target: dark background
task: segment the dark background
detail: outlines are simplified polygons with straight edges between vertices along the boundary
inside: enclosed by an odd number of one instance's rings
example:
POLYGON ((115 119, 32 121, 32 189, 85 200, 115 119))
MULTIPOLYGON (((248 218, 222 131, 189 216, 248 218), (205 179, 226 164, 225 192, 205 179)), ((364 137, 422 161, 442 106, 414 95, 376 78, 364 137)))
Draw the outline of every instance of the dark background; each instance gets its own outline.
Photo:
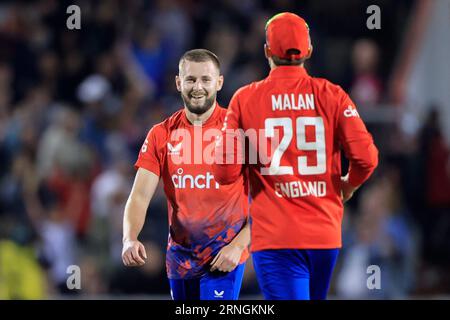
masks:
MULTIPOLYGON (((406 35, 414 13, 421 1, 325 1, 267 1, 245 0, 197 1, 55 1, 5 1, 0 4, 0 299, 27 299, 73 297, 140 297, 169 299, 169 290, 164 267, 164 254, 167 238, 167 219, 165 198, 160 187, 151 203, 141 238, 148 252, 149 262, 140 269, 126 269, 121 262, 122 214, 134 176, 133 163, 149 128, 183 106, 174 82, 180 56, 188 49, 206 48, 216 53, 221 61, 225 84, 218 97, 219 103, 226 107, 235 89, 266 76, 270 69, 263 53, 265 22, 274 14, 284 11, 296 12, 309 23, 314 52, 306 67, 311 75, 325 78, 342 86, 352 97, 380 149, 380 165, 375 174, 346 207, 343 229, 344 246, 333 279, 330 297, 342 299, 365 298, 385 299, 448 296, 450 292, 450 183, 449 149, 440 128, 438 107, 429 105, 425 116, 410 124, 402 115, 403 105, 392 96, 392 79, 398 63, 402 62, 406 35), (82 276, 82 290, 69 291, 66 286, 67 265, 80 265, 82 276), (382 289, 368 291, 366 267, 374 264, 381 267, 382 289), (381 7, 381 30, 368 30, 366 8, 373 4, 381 7), (77 4, 81 10, 81 30, 68 30, 66 7, 77 4)), ((241 294, 242 298, 261 298, 252 267, 249 261, 241 294)))

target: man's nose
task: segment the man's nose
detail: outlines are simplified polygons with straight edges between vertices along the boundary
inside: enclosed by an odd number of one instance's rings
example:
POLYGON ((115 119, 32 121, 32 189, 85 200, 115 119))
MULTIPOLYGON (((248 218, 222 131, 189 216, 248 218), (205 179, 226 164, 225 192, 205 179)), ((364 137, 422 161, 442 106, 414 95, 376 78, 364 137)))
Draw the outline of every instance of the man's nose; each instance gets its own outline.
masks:
POLYGON ((195 81, 193 89, 196 90, 200 90, 202 89, 202 85, 201 80, 199 80, 199 79, 195 81))

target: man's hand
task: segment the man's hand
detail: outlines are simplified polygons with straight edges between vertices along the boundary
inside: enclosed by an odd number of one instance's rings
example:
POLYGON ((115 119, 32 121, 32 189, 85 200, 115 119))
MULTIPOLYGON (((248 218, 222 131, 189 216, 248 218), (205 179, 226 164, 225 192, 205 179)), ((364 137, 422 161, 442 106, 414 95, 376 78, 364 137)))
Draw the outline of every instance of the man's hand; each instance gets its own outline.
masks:
POLYGON ((348 174, 345 176, 341 177, 341 198, 344 203, 348 201, 353 195, 353 193, 359 188, 353 186, 349 183, 348 174))
POLYGON ((138 240, 132 241, 127 239, 124 243, 122 253, 122 258, 124 265, 129 267, 134 266, 141 266, 145 264, 147 257, 144 245, 138 240))
POLYGON ((231 243, 222 248, 216 256, 211 263, 211 271, 218 270, 224 272, 230 272, 234 270, 238 265, 240 261, 243 250, 246 248, 241 246, 231 243))

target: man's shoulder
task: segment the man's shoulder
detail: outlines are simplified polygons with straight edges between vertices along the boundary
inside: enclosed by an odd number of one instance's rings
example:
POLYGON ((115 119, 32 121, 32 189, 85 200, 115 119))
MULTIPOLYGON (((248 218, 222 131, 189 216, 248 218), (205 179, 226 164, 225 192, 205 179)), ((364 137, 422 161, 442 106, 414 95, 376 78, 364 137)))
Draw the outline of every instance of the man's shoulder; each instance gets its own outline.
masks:
MULTIPOLYGON (((235 96, 247 97, 255 93, 257 93, 266 88, 266 86, 273 86, 273 83, 268 82, 269 78, 267 78, 257 81, 252 82, 239 88, 235 93, 235 96)), ((332 94, 341 94, 345 92, 341 86, 327 79, 319 77, 315 77, 309 76, 314 86, 320 90, 329 92, 332 94)))
POLYGON ((340 95, 345 94, 345 92, 341 86, 337 84, 336 84, 329 80, 324 78, 316 77, 311 77, 311 81, 314 83, 314 87, 316 87, 320 93, 328 93, 331 95, 336 97, 336 96, 340 95))
POLYGON ((233 97, 236 99, 236 98, 243 99, 247 99, 258 91, 263 86, 265 79, 261 80, 252 82, 239 88, 235 93, 233 97))
POLYGON ((227 112, 227 108, 225 107, 223 107, 218 104, 217 103, 217 107, 219 111, 219 117, 222 119, 226 116, 227 112))
POLYGON ((150 128, 149 132, 160 135, 168 132, 175 127, 176 127, 180 124, 182 117, 184 113, 183 109, 180 109, 160 122, 155 124, 150 128))

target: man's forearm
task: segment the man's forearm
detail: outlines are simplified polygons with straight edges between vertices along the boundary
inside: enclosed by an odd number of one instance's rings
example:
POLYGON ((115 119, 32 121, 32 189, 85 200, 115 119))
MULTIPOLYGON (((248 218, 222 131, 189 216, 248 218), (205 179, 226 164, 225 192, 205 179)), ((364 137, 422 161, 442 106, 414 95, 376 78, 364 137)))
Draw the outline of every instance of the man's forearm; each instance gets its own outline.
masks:
POLYGON ((359 148, 359 152, 353 152, 349 160, 350 160, 348 176, 348 182, 354 187, 358 187, 362 184, 371 176, 375 169, 378 165, 378 150, 371 140, 370 140, 359 148))
POLYGON ((123 241, 132 240, 132 241, 137 240, 138 236, 142 229, 145 221, 147 207, 144 201, 130 197, 127 202, 125 207, 123 229, 123 241))
POLYGON ((246 224, 236 236, 230 243, 231 244, 236 246, 242 249, 244 249, 249 246, 251 237, 250 230, 250 225, 248 221, 247 220, 246 224))
POLYGON ((224 185, 232 184, 238 179, 242 172, 242 165, 244 162, 243 146, 245 146, 243 138, 232 131, 231 132, 225 131, 217 142, 215 148, 215 160, 213 164, 213 174, 215 179, 219 184, 224 185))

